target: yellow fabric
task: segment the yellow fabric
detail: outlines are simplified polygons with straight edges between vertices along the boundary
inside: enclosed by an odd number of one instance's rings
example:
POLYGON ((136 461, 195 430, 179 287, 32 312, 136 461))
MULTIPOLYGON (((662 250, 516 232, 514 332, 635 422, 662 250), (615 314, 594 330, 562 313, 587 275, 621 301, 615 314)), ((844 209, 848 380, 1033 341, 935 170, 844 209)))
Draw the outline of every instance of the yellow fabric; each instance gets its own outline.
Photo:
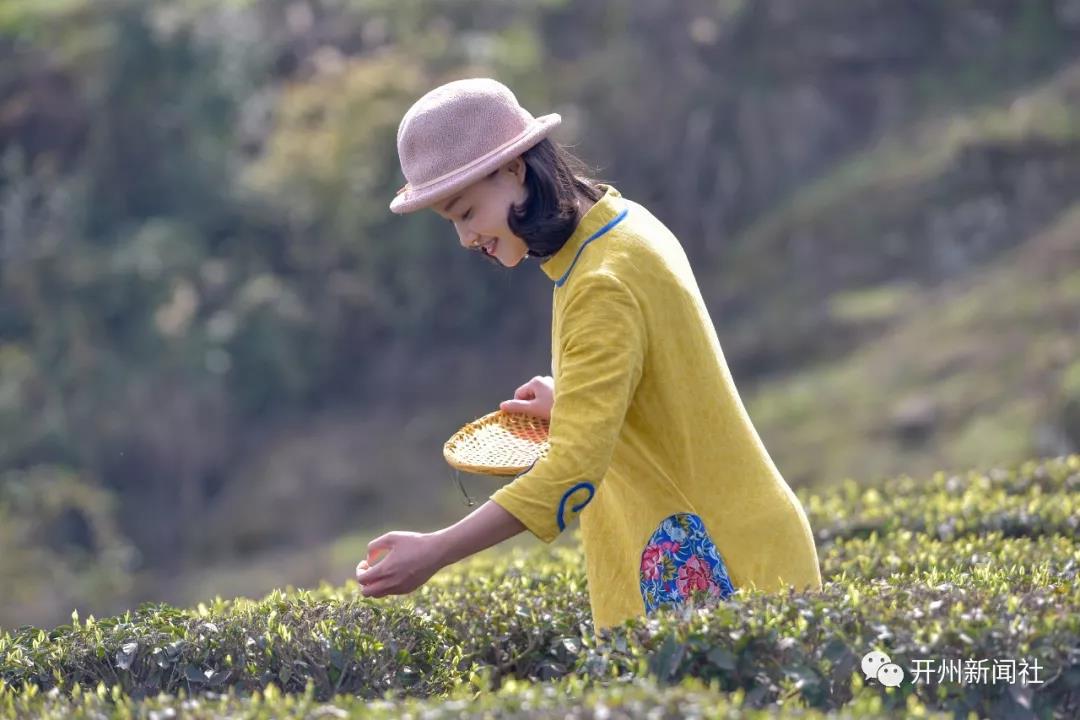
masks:
POLYGON ((643 550, 662 520, 677 512, 698 514, 725 564, 734 587, 821 589, 821 575, 812 531, 801 504, 772 461, 753 426, 734 385, 715 330, 683 248, 674 235, 644 207, 625 198, 612 185, 602 185, 604 197, 587 212, 566 244, 540 267, 554 281, 552 319, 552 372, 555 382, 548 454, 490 496, 544 542, 552 542, 564 526, 579 516, 592 614, 596 631, 646 613, 639 578, 643 550))

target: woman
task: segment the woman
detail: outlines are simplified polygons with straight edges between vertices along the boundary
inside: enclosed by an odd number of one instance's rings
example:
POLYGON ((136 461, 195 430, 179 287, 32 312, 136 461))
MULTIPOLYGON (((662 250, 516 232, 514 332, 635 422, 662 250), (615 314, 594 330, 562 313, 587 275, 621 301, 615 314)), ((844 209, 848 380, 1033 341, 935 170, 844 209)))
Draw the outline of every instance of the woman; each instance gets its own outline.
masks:
POLYGON ((814 540, 802 506, 769 457, 736 391, 714 328, 681 243, 654 215, 609 184, 591 182, 573 172, 580 162, 546 137, 562 120, 557 113, 534 118, 504 85, 486 77, 451 82, 426 94, 403 116, 396 141, 406 183, 389 207, 400 214, 428 207, 453 224, 461 243, 513 268, 528 256, 542 259, 540 268, 553 282, 552 377, 534 377, 501 407, 550 418, 550 453, 491 495, 489 501, 455 525, 433 533, 390 532, 369 543, 369 558, 387 553, 375 566, 361 560, 356 575, 366 597, 412 592, 443 567, 528 529, 548 544, 576 517, 580 518, 592 615, 596 631, 689 599, 723 600, 739 587, 821 589, 821 578, 814 540))

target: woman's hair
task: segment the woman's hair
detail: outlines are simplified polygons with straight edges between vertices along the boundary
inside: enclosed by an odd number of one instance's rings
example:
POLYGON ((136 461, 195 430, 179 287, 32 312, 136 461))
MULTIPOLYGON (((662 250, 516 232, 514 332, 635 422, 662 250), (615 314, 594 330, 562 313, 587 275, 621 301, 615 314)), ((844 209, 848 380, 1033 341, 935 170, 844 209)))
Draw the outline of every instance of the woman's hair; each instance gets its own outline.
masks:
MULTIPOLYGON (((575 197, 580 194, 595 202, 603 196, 603 191, 596 186, 603 181, 588 176, 589 169, 584 162, 558 143, 545 138, 520 155, 526 166, 525 181, 528 196, 523 203, 511 206, 508 218, 508 227, 527 244, 529 257, 546 258, 556 253, 570 237, 580 221, 575 197)), ((485 258, 497 264, 502 265, 496 258, 485 254, 485 258)))

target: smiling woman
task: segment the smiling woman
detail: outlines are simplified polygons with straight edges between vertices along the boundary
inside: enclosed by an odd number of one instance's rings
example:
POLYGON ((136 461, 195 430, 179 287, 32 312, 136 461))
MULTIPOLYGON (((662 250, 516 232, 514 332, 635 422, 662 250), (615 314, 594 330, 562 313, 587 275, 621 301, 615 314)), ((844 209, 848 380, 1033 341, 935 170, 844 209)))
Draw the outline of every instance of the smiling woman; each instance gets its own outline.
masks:
POLYGON ((478 252, 491 262, 512 268, 526 257, 547 258, 559 250, 585 213, 602 195, 597 181, 587 177, 585 163, 559 145, 544 137, 535 145, 445 201, 433 204, 431 208, 454 226, 464 247, 478 252))
POLYGON ((735 387, 683 244, 655 215, 608 183, 595 183, 575 174, 576 160, 544 136, 560 121, 556 114, 534 119, 498 81, 480 78, 449 83, 424 96, 408 111, 399 129, 398 148, 408 182, 391 204, 393 212, 410 212, 427 206, 452 223, 463 247, 488 249, 491 258, 511 267, 528 255, 545 258, 538 266, 552 282, 550 450, 459 523, 434 533, 390 532, 369 543, 369 550, 390 550, 378 566, 361 565, 356 574, 366 597, 412 592, 441 568, 527 529, 548 544, 579 518, 594 627, 598 630, 664 607, 725 600, 740 589, 822 588, 813 534, 802 506, 766 452, 735 387))
POLYGON ((407 112, 398 130, 398 152, 408 182, 400 189, 389 207, 399 215, 428 207, 455 226, 461 245, 510 268, 526 257, 549 258, 561 248, 585 214, 602 196, 601 181, 588 177, 586 164, 546 136, 560 124, 561 117, 554 113, 534 119, 503 84, 485 77, 451 82, 430 92, 407 112), (447 118, 448 111, 467 117, 447 118), (486 103, 501 106, 496 110, 486 103))

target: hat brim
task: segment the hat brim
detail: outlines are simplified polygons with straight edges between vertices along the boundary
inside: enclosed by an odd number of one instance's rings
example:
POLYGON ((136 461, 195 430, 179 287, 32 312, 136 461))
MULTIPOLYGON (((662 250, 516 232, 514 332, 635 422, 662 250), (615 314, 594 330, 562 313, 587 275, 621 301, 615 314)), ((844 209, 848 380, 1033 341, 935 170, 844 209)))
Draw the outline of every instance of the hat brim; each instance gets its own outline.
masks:
POLYGON ((506 162, 523 153, 548 135, 553 130, 561 124, 561 116, 557 113, 551 113, 537 118, 520 138, 497 154, 476 165, 416 192, 406 185, 405 189, 394 197, 389 207, 391 211, 397 214, 404 214, 423 209, 448 198, 489 174, 506 162))

